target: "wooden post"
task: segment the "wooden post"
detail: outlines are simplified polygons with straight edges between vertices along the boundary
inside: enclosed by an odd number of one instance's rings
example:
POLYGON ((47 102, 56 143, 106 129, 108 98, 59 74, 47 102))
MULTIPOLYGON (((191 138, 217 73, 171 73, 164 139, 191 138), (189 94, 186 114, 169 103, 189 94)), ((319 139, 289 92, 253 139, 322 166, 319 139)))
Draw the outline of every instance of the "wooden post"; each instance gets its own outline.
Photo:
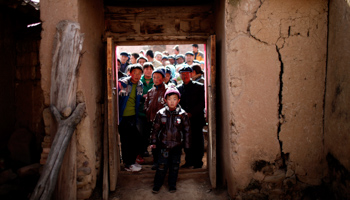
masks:
MULTIPOLYGON (((76 77, 80 63, 79 63, 81 55, 82 45, 84 38, 83 34, 80 34, 80 24, 66 20, 65 20, 58 23, 54 42, 53 51, 50 98, 51 104, 51 110, 57 122, 57 131, 54 138, 48 158, 40 178, 36 186, 30 199, 32 200, 37 199, 50 199, 55 187, 64 156, 67 157, 66 163, 69 163, 65 166, 68 167, 75 164, 75 159, 70 159, 70 152, 75 153, 75 149, 70 149, 66 156, 65 155, 68 145, 77 125, 81 120, 85 111, 85 104, 81 103, 76 107, 76 77)), ((66 173, 69 177, 62 176, 69 181, 65 181, 65 188, 76 191, 76 187, 72 187, 69 183, 76 183, 75 171, 70 169, 70 173, 66 173)), ((71 194, 67 194, 70 198, 74 198, 71 194)), ((70 148, 75 148, 75 145, 71 145, 70 148)), ((68 190, 66 193, 70 193, 68 190)))

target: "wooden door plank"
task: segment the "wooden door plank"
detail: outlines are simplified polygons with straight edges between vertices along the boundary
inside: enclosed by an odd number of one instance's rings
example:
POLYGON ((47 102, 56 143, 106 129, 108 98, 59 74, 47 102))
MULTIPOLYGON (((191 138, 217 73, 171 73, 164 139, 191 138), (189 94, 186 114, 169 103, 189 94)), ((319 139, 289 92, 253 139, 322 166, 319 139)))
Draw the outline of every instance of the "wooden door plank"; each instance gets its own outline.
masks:
POLYGON ((207 70, 206 68, 207 93, 208 111, 208 117, 209 134, 208 142, 209 140, 208 151, 208 161, 209 177, 213 188, 216 188, 216 106, 215 108, 216 102, 216 35, 212 35, 207 39, 206 52, 207 56, 206 63, 207 70))
POLYGON ((117 168, 117 157, 117 142, 116 131, 115 108, 115 103, 113 91, 113 88, 115 88, 115 79, 113 78, 114 74, 114 46, 112 38, 107 38, 107 94, 107 101, 108 129, 108 138, 109 162, 108 160, 109 166, 109 183, 110 191, 114 191, 116 187, 118 169, 117 168))
MULTIPOLYGON (((109 196, 109 182, 108 161, 109 160, 108 153, 108 116, 107 111, 108 105, 107 98, 106 98, 105 103, 105 107, 104 124, 103 143, 103 181, 102 190, 103 188, 102 196, 103 200, 108 200, 109 196)), ((107 92, 105 92, 105 97, 108 97, 107 96, 107 92)))

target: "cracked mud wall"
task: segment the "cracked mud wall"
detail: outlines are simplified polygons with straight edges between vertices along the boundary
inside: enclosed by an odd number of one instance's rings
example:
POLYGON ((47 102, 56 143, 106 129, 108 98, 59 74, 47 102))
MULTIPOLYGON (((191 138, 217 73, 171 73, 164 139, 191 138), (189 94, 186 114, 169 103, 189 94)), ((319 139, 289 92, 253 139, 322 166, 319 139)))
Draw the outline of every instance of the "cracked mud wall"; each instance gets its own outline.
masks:
MULTIPOLYGON (((327 74, 327 79, 325 101, 325 117, 324 132, 325 154, 328 154, 327 158, 332 157, 344 170, 340 170, 349 174, 350 168, 350 162, 348 152, 350 152, 350 105, 349 101, 350 97, 350 70, 349 66, 350 60, 350 47, 350 1, 338 0, 334 0, 330 1, 329 10, 329 32, 328 51, 327 74)), ((340 191, 344 199, 350 199, 350 192, 349 176, 347 176, 343 173, 340 174, 332 169, 329 174, 338 182, 332 185, 334 189, 340 191), (348 181, 339 181, 343 179, 348 181)), ((335 162, 329 162, 329 158, 328 160, 329 167, 333 166, 335 162)))
POLYGON ((224 125, 229 132, 229 139, 226 143, 230 149, 225 171, 229 171, 227 175, 229 194, 233 195, 247 187, 251 180, 264 180, 263 176, 252 169, 255 163, 264 162, 272 164, 276 167, 288 167, 303 182, 310 184, 318 184, 323 176, 323 104, 323 98, 325 82, 326 53, 327 41, 327 0, 304 1, 270 0, 261 1, 245 0, 227 0, 225 4, 226 52, 226 67, 222 70, 228 72, 224 79, 228 80, 225 85, 221 85, 222 94, 226 90, 228 104, 223 109, 223 116, 229 116, 228 122, 224 125))
MULTIPOLYGON (((81 65, 78 72, 77 102, 85 102, 86 106, 86 115, 77 127, 76 136, 76 162, 77 178, 76 182, 77 188, 77 199, 87 199, 91 194, 96 185, 96 180, 101 164, 101 150, 102 124, 101 117, 103 98, 101 93, 102 87, 102 76, 104 64, 104 47, 101 39, 103 34, 104 26, 103 1, 85 0, 64 0, 62 1, 45 1, 41 2, 41 17, 43 30, 40 51, 41 71, 42 77, 41 86, 44 92, 45 102, 45 106, 50 106, 50 85, 53 41, 56 30, 56 26, 60 20, 71 20, 79 23, 81 28, 80 32, 85 34, 85 38, 83 44, 81 65)), ((49 114, 49 110, 47 110, 43 117, 48 116, 45 124, 46 128, 46 132, 49 132, 52 121, 49 114)), ((51 143, 44 143, 49 147, 51 143)))

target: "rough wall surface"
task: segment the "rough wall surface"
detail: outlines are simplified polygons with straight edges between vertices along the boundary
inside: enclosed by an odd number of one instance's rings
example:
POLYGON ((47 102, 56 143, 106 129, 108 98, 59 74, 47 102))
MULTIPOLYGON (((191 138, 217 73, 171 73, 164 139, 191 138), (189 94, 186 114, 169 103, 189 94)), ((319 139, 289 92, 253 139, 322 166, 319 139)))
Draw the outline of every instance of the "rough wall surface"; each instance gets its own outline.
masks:
POLYGON ((350 116, 350 105, 349 101, 350 97, 350 70, 349 66, 350 60, 350 47, 350 2, 342 0, 334 0, 330 1, 329 10, 329 30, 328 51, 327 78, 325 104, 325 116, 324 133, 325 153, 327 154, 327 158, 329 169, 329 175, 334 193, 338 195, 340 199, 350 199, 350 161, 348 153, 350 152, 350 116))
MULTIPOLYGON (((101 101, 103 103, 101 91, 102 85, 103 59, 103 45, 101 39, 104 30, 103 11, 103 1, 95 1, 91 0, 87 1, 79 0, 73 1, 65 0, 63 1, 45 1, 41 3, 41 17, 43 24, 42 41, 40 51, 41 68, 42 80, 41 85, 43 89, 45 97, 45 105, 50 106, 50 85, 53 41, 56 30, 57 23, 62 20, 71 20, 80 23, 81 33, 85 33, 85 37, 82 50, 83 54, 78 76, 77 98, 77 102, 86 102, 86 115, 77 127, 76 135, 77 141, 76 147, 77 157, 76 166, 77 164, 77 199, 87 199, 91 194, 96 185, 96 180, 100 165, 100 150, 101 132, 102 128, 101 123, 101 101)), ((44 112, 45 131, 49 133, 52 121, 50 112, 47 108, 44 112)), ((44 140, 43 145, 50 147, 50 142, 44 140)))
POLYGON ((104 54, 104 46, 101 40, 104 29, 103 1, 87 0, 79 0, 79 15, 78 20, 81 26, 81 32, 85 34, 85 38, 82 52, 84 52, 78 83, 78 93, 82 94, 87 106, 87 115, 78 127, 77 138, 77 148, 78 186, 77 199, 85 199, 89 197, 96 185, 97 175, 99 171, 101 162, 101 144, 102 130, 101 103, 103 103, 102 85, 105 59, 104 54), (91 173, 78 173, 86 170, 91 171, 91 173), (83 178, 83 181, 78 181, 83 178))
POLYGON ((349 50, 350 42, 350 6, 345 0, 335 0, 330 2, 329 32, 327 78, 325 108, 325 143, 326 153, 330 152, 334 156, 350 171, 350 160, 348 154, 343 152, 350 152, 350 134, 349 136, 350 128, 350 105, 349 101, 350 97, 350 79, 349 81, 350 73, 350 48, 349 50))
POLYGON ((315 0, 311 1, 272 1, 261 8, 261 16, 258 11, 258 18, 266 19, 270 25, 280 29, 280 37, 273 37, 279 51, 283 73, 281 79, 281 83, 283 84, 281 98, 281 124, 279 137, 282 143, 282 150, 284 154, 289 154, 286 164, 293 170, 300 181, 310 184, 320 184, 324 175, 323 136, 323 110, 326 60, 327 44, 327 19, 328 1, 324 0, 315 0), (279 19, 269 20, 273 14, 269 14, 269 8, 274 8, 274 14, 279 19))
POLYGON ((254 176, 254 172, 251 166, 257 161, 262 160, 272 163, 280 156, 280 148, 277 135, 278 122, 279 85, 280 63, 278 57, 278 53, 274 44, 265 44, 252 37, 248 31, 250 26, 251 21, 255 18, 255 12, 260 6, 260 1, 228 1, 226 7, 226 29, 227 75, 228 83, 224 86, 226 91, 229 95, 229 101, 226 110, 230 110, 229 117, 229 127, 230 154, 228 158, 231 160, 231 174, 228 179, 234 184, 228 185, 231 196, 236 194, 237 191, 245 188, 254 176))
POLYGON ((228 186, 230 195, 235 195, 237 191, 245 189, 252 180, 267 180, 266 174, 254 173, 259 168, 258 163, 273 164, 274 172, 285 165, 289 170, 288 175, 295 174, 299 180, 309 184, 318 184, 323 176, 322 160, 323 156, 323 135, 322 131, 323 115, 323 102, 327 39, 327 0, 304 1, 300 0, 294 1, 267 0, 263 1, 241 0, 243 1, 227 0, 226 5, 226 46, 227 58, 226 67, 229 86, 221 85, 223 91, 227 90, 229 94, 229 104, 225 110, 230 110, 229 120, 230 134, 231 165, 228 180, 232 177, 233 184, 228 186))

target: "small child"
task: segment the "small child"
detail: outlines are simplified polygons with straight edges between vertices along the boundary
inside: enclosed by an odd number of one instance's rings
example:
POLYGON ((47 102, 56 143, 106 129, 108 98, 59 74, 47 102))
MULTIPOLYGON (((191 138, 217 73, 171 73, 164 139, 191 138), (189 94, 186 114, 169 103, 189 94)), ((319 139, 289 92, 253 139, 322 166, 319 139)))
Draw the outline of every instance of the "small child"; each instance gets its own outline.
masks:
POLYGON ((172 84, 167 90, 164 95, 165 100, 167 105, 158 111, 155 117, 153 127, 151 138, 153 148, 156 147, 160 149, 158 159, 158 165, 154 180, 153 193, 158 193, 164 181, 168 169, 169 167, 168 184, 170 193, 176 192, 176 184, 182 151, 182 144, 186 149, 190 148, 191 138, 190 121, 186 112, 179 105, 181 94, 172 84))

